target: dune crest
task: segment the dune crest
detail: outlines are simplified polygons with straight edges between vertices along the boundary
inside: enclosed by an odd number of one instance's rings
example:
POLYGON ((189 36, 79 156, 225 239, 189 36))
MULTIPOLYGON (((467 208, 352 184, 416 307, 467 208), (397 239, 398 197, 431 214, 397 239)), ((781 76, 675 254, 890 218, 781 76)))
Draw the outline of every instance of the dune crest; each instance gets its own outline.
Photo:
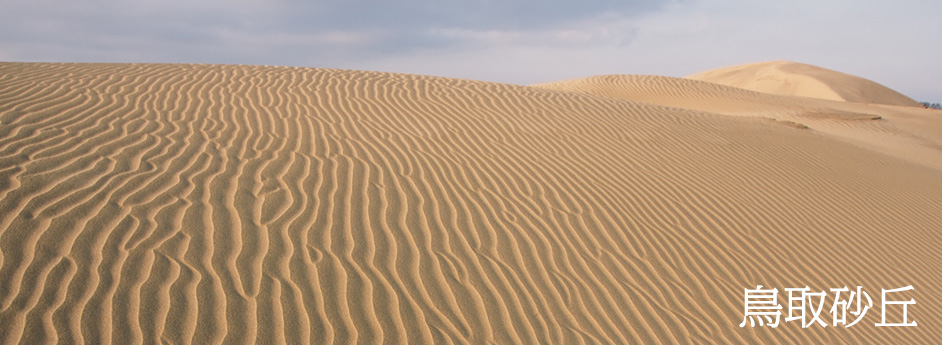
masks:
MULTIPOLYGON (((713 96, 688 91, 677 79, 656 79, 657 92, 689 100, 687 108, 565 90, 387 73, 284 67, 157 64, 64 64, 0 63, 0 343, 351 344, 357 343, 520 344, 662 344, 929 343, 942 338, 942 329, 932 323, 942 315, 942 264, 937 250, 942 247, 942 172, 896 155, 875 152, 822 133, 717 111, 726 106, 759 107, 762 100, 715 102, 723 97, 748 99, 757 93, 700 82, 713 96), (878 302, 855 328, 743 327, 744 290, 757 287, 811 287, 815 290, 861 285, 876 299, 884 289, 913 285, 916 304, 908 312, 920 327, 877 328, 882 309, 878 302), (697 104, 713 107, 714 113, 695 109, 697 104)), ((901 309, 889 309, 887 320, 902 319, 901 309)))
POLYGON ((918 102, 896 91, 872 81, 859 77, 811 65, 786 61, 773 61, 715 69, 687 76, 684 78, 712 82, 766 93, 851 102, 922 107, 918 102))

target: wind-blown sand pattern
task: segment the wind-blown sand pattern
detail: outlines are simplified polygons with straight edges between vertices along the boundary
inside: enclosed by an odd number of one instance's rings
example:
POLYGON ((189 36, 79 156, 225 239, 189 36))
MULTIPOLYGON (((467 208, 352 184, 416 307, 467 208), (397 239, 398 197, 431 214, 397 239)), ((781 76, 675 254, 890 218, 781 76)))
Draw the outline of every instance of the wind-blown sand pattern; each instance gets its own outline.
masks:
MULTIPOLYGON (((942 177, 939 114, 928 110, 823 101, 809 105, 798 98, 768 95, 702 82, 664 78, 606 84, 610 94, 373 72, 256 66, 1 63, 0 80, 0 343, 195 343, 324 343, 664 344, 929 343, 942 338, 942 278, 942 177), (861 285, 876 302, 861 323, 851 328, 803 328, 793 321, 774 328, 743 328, 743 290, 758 285, 780 288, 809 286, 816 290, 861 285), (880 290, 914 285, 909 316, 919 327, 880 327, 880 290), (865 144, 868 135, 887 144, 865 144)), ((887 320, 901 320, 901 310, 890 309, 887 320)))

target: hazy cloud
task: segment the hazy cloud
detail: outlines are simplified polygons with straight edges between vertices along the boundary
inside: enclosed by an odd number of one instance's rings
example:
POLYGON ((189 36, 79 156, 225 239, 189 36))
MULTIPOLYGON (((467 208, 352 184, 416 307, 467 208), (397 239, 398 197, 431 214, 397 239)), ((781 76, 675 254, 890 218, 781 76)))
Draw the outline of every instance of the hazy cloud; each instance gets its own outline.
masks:
MULTIPOLYGON (((558 38, 560 43, 570 43, 581 35, 599 35, 600 31, 565 34, 570 23, 602 16, 631 17, 654 11, 673 0, 616 1, 612 0, 578 1, 499 1, 411 0, 407 1, 347 0, 249 2, 245 1, 98 1, 76 2, 39 0, 4 4, 0 17, 1 38, 5 55, 26 60, 134 60, 222 62, 243 60, 258 64, 254 56, 214 57, 227 51, 240 52, 246 46, 275 54, 281 51, 298 52, 299 48, 287 45, 302 45, 310 61, 320 55, 331 56, 326 50, 340 49, 367 55, 404 52, 431 47, 454 46, 466 43, 478 43, 488 35, 516 35, 520 43, 529 34, 542 41, 558 38)), ((271 61, 299 61, 304 59, 272 55, 271 61)))

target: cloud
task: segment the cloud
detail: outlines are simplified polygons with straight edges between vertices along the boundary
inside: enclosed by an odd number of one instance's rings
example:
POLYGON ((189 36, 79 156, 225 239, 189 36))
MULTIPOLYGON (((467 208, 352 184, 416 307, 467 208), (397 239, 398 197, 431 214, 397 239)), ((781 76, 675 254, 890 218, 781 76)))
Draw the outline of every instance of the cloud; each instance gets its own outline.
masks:
POLYGON ((605 13, 619 13, 625 15, 637 15, 653 11, 678 0, 636 0, 632 1, 614 0, 500 0, 480 0, 476 1, 454 0, 407 0, 394 2, 377 0, 326 0, 304 6, 295 18, 294 23, 303 22, 314 26, 346 29, 357 28, 378 28, 398 30, 424 30, 430 27, 459 27, 467 29, 489 29, 502 30, 553 27, 565 22, 593 17, 605 13))
POLYGON ((0 53, 20 60, 87 61, 151 61, 264 63, 265 54, 238 55, 252 49, 301 54, 299 57, 269 56, 271 63, 310 61, 344 52, 364 57, 415 52, 431 48, 458 47, 467 44, 485 44, 501 37, 510 38, 517 43, 538 41, 565 44, 613 38, 626 39, 626 35, 606 34, 604 28, 588 31, 581 23, 599 17, 632 18, 651 12, 677 0, 616 1, 612 0, 573 1, 569 0, 534 1, 513 0, 505 1, 409 0, 396 2, 373 0, 327 0, 315 1, 285 0, 265 2, 239 1, 112 1, 58 2, 39 0, 29 2, 7 3, 0 14, 0 53), (294 44, 310 47, 302 50, 294 44))
POLYGON ((571 21, 562 26, 538 29, 531 28, 511 29, 473 29, 457 27, 446 27, 430 29, 430 34, 451 42, 462 42, 475 47, 486 46, 490 47, 511 46, 535 46, 564 45, 570 48, 578 48, 597 45, 627 45, 637 33, 637 29, 628 18, 614 14, 607 13, 584 20, 571 21))

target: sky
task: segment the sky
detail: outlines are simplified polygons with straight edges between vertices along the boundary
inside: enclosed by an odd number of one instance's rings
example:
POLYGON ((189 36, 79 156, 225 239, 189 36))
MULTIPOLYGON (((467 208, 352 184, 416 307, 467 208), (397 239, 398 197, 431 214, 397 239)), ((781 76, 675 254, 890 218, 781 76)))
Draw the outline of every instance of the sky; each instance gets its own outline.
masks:
POLYGON ((0 0, 0 61, 87 62, 160 62, 274 65, 355 69, 443 76, 519 84, 529 84, 607 74, 646 74, 678 77, 715 68, 763 61, 786 60, 811 64, 867 78, 921 101, 942 102, 942 20, 942 2, 933 0, 800 0, 778 1, 732 0, 411 0, 264 0, 84 0, 0 0))

